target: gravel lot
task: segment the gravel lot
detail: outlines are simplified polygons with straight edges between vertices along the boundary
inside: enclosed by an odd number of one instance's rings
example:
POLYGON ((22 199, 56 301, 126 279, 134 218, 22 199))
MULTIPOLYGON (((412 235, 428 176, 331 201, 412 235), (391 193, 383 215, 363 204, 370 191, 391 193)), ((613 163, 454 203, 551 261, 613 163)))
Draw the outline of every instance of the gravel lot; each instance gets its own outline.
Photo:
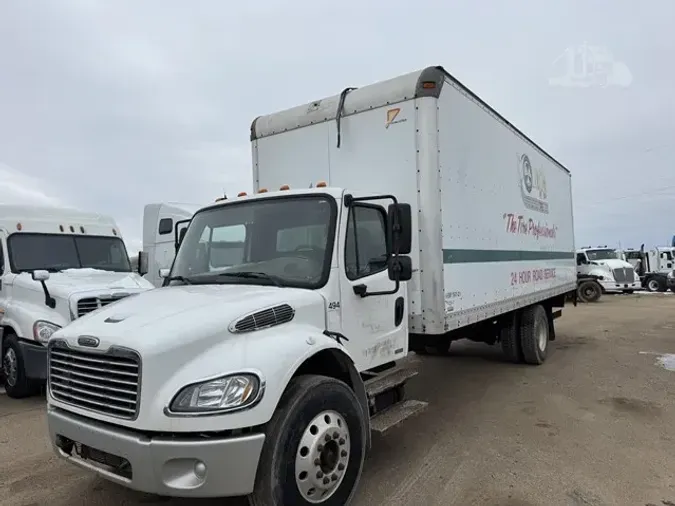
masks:
MULTIPOLYGON (((503 362, 498 348, 481 345, 458 345, 452 358, 424 357, 423 373, 409 385, 410 396, 431 402, 426 412, 375 441, 355 505, 520 506, 675 506, 675 370, 675 324, 675 296, 669 295, 604 296, 598 303, 567 308, 558 323, 558 337, 546 364, 541 367, 516 366, 503 362)), ((170 506, 244 505, 243 501, 199 501, 175 500, 139 494, 122 489, 53 457, 46 438, 44 398, 13 401, 0 391, 0 506, 114 506, 160 503, 170 506)))

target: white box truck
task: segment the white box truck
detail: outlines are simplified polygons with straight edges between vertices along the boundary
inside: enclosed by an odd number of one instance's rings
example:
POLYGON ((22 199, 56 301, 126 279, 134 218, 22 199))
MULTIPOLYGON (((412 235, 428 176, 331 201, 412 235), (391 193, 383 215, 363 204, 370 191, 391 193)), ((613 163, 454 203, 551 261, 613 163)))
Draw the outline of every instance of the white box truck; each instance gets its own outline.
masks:
MULTIPOLYGON (((132 269, 120 229, 112 218, 101 214, 61 208, 13 205, 0 205, 0 356, 2 360, 0 384, 3 378, 6 392, 12 398, 26 397, 39 390, 44 384, 48 376, 47 342, 52 333, 88 313, 133 294, 153 288, 153 286, 132 269)), ((77 388, 70 389, 70 395, 77 396, 77 388)), ((52 371, 60 370, 53 362, 52 371)))
POLYGON ((53 335, 49 343, 52 360, 67 360, 70 377, 50 377, 48 408, 49 434, 57 455, 129 488, 168 496, 203 497, 247 495, 254 506, 345 505, 353 499, 373 431, 383 432, 426 407, 426 402, 404 398, 404 383, 418 373, 408 347, 445 349, 453 339, 464 337, 501 344, 510 360, 541 365, 555 336, 553 323, 568 295, 576 290, 570 174, 566 169, 440 67, 433 67, 258 119, 251 126, 255 193, 217 202, 196 212, 189 225, 164 286, 79 320, 53 335), (239 261, 220 267, 212 256, 234 237, 243 238, 239 261), (88 365, 89 382, 76 400, 64 395, 88 365))

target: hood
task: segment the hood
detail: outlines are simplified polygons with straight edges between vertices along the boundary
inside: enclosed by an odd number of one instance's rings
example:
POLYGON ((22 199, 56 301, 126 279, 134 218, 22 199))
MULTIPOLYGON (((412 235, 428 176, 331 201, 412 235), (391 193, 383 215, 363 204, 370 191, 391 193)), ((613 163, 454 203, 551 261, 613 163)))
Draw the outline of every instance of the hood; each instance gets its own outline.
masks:
POLYGON ((593 260, 594 263, 607 267, 611 269, 624 268, 633 268, 633 265, 623 260, 617 259, 607 259, 603 260, 593 260))
POLYGON ((324 299, 319 293, 309 290, 232 284, 228 285, 188 285, 167 287, 146 291, 124 299, 78 319, 54 335, 68 338, 71 343, 77 336, 90 335, 100 339, 100 349, 105 349, 112 345, 130 347, 142 353, 155 349, 164 350, 180 346, 186 339, 193 340, 215 337, 222 340, 222 335, 233 321, 252 312, 285 303, 290 305, 297 312, 294 320, 324 327, 324 299))
MULTIPOLYGON (((95 269, 69 269, 59 272, 51 273, 49 278, 45 283, 51 295, 56 298, 68 299, 71 295, 90 292, 113 291, 121 291, 128 290, 133 293, 143 290, 154 288, 152 284, 134 272, 114 272, 95 269)), ((16 283, 42 293, 42 288, 39 282, 33 281, 29 273, 24 273, 17 276, 16 283)))

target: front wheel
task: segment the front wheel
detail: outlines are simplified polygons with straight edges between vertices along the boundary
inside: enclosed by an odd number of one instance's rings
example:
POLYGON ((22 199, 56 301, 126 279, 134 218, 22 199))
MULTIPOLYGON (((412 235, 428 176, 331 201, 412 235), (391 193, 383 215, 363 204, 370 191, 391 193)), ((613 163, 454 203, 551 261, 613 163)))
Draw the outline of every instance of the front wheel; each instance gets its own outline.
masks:
POLYGON ((647 291, 652 292, 663 292, 666 290, 666 286, 664 282, 658 278, 654 277, 647 280, 646 287, 647 291))
POLYGON ((18 399, 27 397, 35 393, 36 387, 26 376, 25 372, 23 354, 16 335, 10 334, 5 336, 3 345, 2 358, 2 368, 5 384, 5 390, 8 396, 12 398, 18 399))
POLYGON ((307 375, 297 377, 292 380, 283 396, 266 432, 266 439, 257 473, 254 492, 249 498, 250 506, 307 506, 311 505, 340 506, 349 504, 355 493, 364 463, 367 423, 356 395, 344 382, 324 376, 307 375))

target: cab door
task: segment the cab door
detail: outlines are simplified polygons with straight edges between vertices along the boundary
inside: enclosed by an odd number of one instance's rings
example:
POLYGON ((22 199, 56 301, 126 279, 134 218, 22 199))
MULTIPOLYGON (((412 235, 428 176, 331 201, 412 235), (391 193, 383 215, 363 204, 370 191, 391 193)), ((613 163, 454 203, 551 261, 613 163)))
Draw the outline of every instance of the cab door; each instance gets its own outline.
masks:
POLYGON ((342 216, 347 215, 342 227, 341 256, 339 263, 344 267, 340 269, 341 317, 343 333, 349 340, 346 345, 360 370, 371 368, 400 358, 407 351, 407 318, 406 297, 404 297, 405 283, 401 283, 396 293, 369 296, 368 293, 392 291, 397 284, 388 277, 388 259, 387 215, 384 207, 370 203, 355 203, 343 210, 342 216))

